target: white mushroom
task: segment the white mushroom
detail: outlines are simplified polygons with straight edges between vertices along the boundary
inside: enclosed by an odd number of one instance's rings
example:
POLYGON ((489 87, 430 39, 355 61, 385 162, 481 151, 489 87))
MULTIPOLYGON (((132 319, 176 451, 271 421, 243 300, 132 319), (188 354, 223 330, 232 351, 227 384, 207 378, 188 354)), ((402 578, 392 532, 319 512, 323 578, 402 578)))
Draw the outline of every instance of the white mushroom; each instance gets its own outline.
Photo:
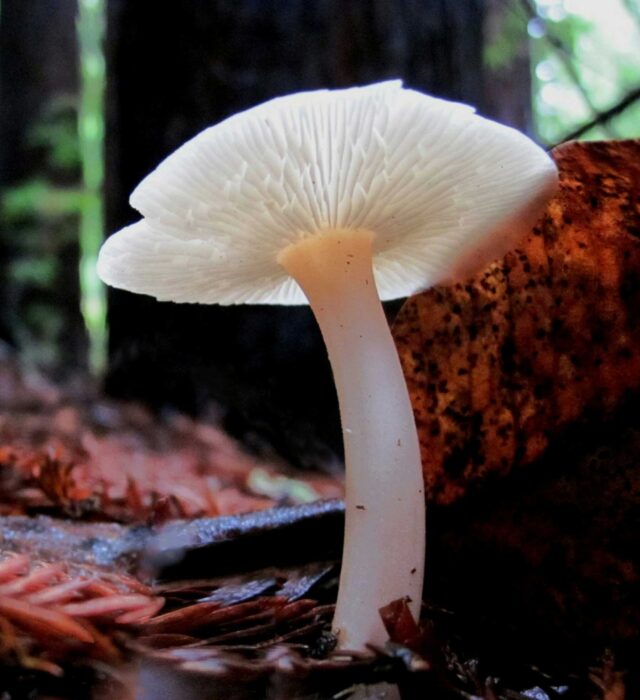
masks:
POLYGON ((426 96, 395 81, 344 90, 302 93, 273 100, 207 129, 173 153, 136 188, 130 202, 145 218, 108 238, 100 254, 98 273, 107 284, 166 300, 203 303, 310 304, 326 342, 338 392, 346 458, 346 528, 341 578, 334 624, 341 648, 365 649, 368 644, 383 644, 387 638, 378 610, 399 597, 409 599, 411 612, 417 619, 421 604, 425 546, 424 488, 416 429, 404 379, 380 301, 406 296, 480 267, 506 250, 530 225, 556 183, 556 166, 542 150, 519 132, 476 116, 471 108, 426 96))

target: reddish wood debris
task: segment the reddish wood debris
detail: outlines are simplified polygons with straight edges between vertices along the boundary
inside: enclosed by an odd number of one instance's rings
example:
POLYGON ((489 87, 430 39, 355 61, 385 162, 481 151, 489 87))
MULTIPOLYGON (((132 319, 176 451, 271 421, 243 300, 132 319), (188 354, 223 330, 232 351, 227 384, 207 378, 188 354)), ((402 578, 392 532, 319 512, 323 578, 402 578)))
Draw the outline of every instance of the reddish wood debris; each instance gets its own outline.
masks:
POLYGON ((0 557, 0 663, 15 664, 56 675, 64 673, 61 664, 80 654, 87 659, 98 659, 112 663, 123 660, 122 653, 114 635, 119 630, 125 630, 154 616, 164 604, 164 599, 134 578, 121 574, 111 574, 96 568, 75 569, 64 564, 37 563, 27 555, 9 555, 0 557))
POLYGON ((428 291, 407 301, 399 315, 394 331, 411 394, 420 434, 424 469, 430 497, 445 504, 456 500, 476 481, 505 474, 540 457, 551 442, 579 420, 606 417, 640 386, 640 141, 598 143, 570 143, 557 148, 553 154, 560 170, 560 188, 538 225, 521 245, 499 262, 464 283, 428 291))
POLYGON ((426 632, 414 619, 406 599, 399 599, 392 602, 380 609, 380 614, 390 639, 393 642, 404 646, 411 650, 418 651, 422 650, 425 646, 426 632))
POLYGON ((334 591, 337 581, 335 567, 314 564, 306 570, 267 570, 229 580, 177 581, 157 589, 173 609, 143 623, 134 646, 143 659, 142 667, 152 669, 140 679, 148 695, 155 682, 156 692, 164 682, 184 684, 184 697, 214 698, 223 693, 229 697, 257 696, 284 699, 309 696, 332 697, 359 683, 373 684, 385 680, 412 688, 417 696, 498 700, 533 697, 549 700, 559 696, 554 688, 562 685, 570 699, 591 697, 595 700, 620 700, 613 692, 625 691, 625 681, 612 656, 596 662, 589 677, 551 676, 510 656, 504 667, 494 658, 493 676, 460 641, 459 620, 451 612, 425 607, 419 626, 412 619, 405 601, 395 601, 380 612, 392 638, 384 649, 373 649, 368 653, 335 650, 329 626, 334 606, 309 598, 329 583, 334 591), (298 591, 294 600, 284 595, 285 590, 298 591), (206 678, 214 685, 199 684, 206 678))
POLYGON ((56 512, 68 517, 116 520, 122 522, 161 522, 172 519, 232 514, 258 510, 282 503, 294 503, 307 499, 342 496, 342 486, 336 478, 317 473, 297 474, 284 463, 268 463, 248 454, 214 423, 197 422, 179 414, 161 420, 139 405, 110 402, 98 397, 77 397, 66 395, 43 382, 26 384, 13 364, 0 359, 0 410, 0 514, 56 512))

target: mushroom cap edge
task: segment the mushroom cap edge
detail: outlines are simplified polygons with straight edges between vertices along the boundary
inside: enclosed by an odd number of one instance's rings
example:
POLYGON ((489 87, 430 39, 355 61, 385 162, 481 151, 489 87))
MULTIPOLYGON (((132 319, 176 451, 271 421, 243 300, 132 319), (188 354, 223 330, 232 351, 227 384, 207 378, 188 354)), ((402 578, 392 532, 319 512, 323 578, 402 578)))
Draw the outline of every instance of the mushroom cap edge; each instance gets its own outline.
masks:
POLYGON ((302 237, 337 228, 366 228, 375 232, 374 273, 382 300, 406 296, 469 271, 467 260, 479 267, 499 256, 534 222, 537 212, 556 185, 556 165, 543 150, 518 131, 475 115, 471 108, 403 88, 399 80, 343 90, 308 92, 277 98, 204 130, 164 160, 135 190, 130 201, 146 218, 109 237, 100 253, 98 273, 107 284, 167 300, 206 303, 305 304, 307 299, 276 261, 279 250, 302 237))

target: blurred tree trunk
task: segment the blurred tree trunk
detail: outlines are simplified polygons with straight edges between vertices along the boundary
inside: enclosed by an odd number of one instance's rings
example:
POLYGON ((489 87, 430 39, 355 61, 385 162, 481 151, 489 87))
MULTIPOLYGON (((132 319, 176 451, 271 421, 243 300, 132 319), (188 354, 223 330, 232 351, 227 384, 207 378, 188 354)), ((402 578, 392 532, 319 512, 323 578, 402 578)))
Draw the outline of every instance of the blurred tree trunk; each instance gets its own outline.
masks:
POLYGON ((0 7, 0 196, 0 337, 16 344, 25 357, 53 369, 63 364, 74 368, 84 354, 84 333, 80 314, 77 274, 77 215, 80 199, 77 187, 79 178, 76 138, 76 102, 78 83, 75 24, 77 0, 2 0, 0 7))
MULTIPOLYGON (((280 0, 198 0, 175 7, 175 3, 158 0, 109 1, 108 73, 110 80, 108 127, 108 230, 114 230, 139 218, 125 203, 131 190, 162 158, 200 130, 236 112, 280 94, 323 87, 341 87, 400 77, 410 86, 448 98, 483 105, 482 36, 485 3, 480 0, 280 0)), ((246 435, 257 434, 286 456, 295 459, 313 452, 308 444, 296 444, 296 435, 314 435, 339 449, 340 441, 337 408, 330 371, 315 323, 306 308, 216 307, 176 306, 121 292, 111 292, 111 366, 107 386, 111 392, 198 411, 212 397, 228 409, 228 425, 246 435)), ((517 99, 529 103, 528 88, 517 99)))
POLYGON ((533 129, 531 99, 532 86, 527 19, 523 14, 518 3, 510 3, 499 0, 485 0, 484 37, 484 82, 483 99, 481 103, 482 111, 488 116, 532 135, 533 129))

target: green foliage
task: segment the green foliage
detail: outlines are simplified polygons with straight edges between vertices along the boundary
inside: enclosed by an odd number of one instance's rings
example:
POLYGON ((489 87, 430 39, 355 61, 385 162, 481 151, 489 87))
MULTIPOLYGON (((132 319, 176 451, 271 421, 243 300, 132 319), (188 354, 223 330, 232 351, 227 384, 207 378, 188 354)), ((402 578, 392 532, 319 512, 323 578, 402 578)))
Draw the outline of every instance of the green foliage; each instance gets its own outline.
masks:
MULTIPOLYGON (((501 6, 500 24, 485 48, 485 64, 490 70, 505 69, 516 55, 524 32, 528 29, 533 79, 533 104, 535 123, 540 140, 549 144, 560 142, 565 136, 617 103, 629 92, 640 85, 640 0, 610 0, 600 3, 583 3, 566 0, 547 0, 527 1, 509 0, 501 6)), ((639 106, 633 105, 619 115, 587 132, 583 138, 640 137, 639 106)))
POLYGON ((72 187, 66 188, 53 185, 50 181, 39 177, 25 182, 18 186, 6 189, 2 194, 0 205, 4 222, 13 223, 34 219, 34 217, 44 219, 62 216, 79 214, 82 209, 85 196, 81 189, 72 187))
POLYGON ((38 259, 27 257, 12 260, 10 264, 10 274, 14 281, 24 286, 39 287, 46 289, 53 285, 59 270, 59 261, 52 257, 45 257, 38 259))
POLYGON ((22 130, 24 141, 19 142, 20 153, 31 176, 0 192, 0 241, 6 253, 6 259, 3 297, 7 304, 3 310, 24 361, 55 371, 77 359, 69 353, 76 347, 79 315, 72 302, 77 296, 77 283, 73 273, 73 263, 77 256, 78 220, 86 198, 79 181, 81 161, 76 128, 78 111, 77 95, 60 93, 44 104, 22 130))
POLYGON ((23 323, 16 326, 16 337, 23 350, 22 355, 25 362, 46 367, 58 367, 61 361, 60 344, 56 340, 64 334, 65 324, 63 316, 59 313, 52 313, 52 306, 44 294, 39 300, 33 299, 25 308, 23 323))
POLYGON ((638 22, 640 22, 640 0, 622 0, 628 13, 638 22))
POLYGON ((106 358, 106 293, 95 272, 98 251, 103 239, 103 215, 102 188, 104 176, 103 154, 105 69, 102 48, 105 9, 103 0, 80 0, 77 29, 81 83, 79 95, 59 95, 50 101, 27 130, 27 156, 33 163, 34 176, 0 193, 0 235, 9 253, 7 298, 11 299, 10 322, 25 360, 54 370, 70 360, 68 350, 79 328, 78 323, 81 313, 89 340, 89 366, 96 372, 102 371, 106 358))
POLYGON ((496 28, 495 34, 492 40, 485 42, 483 53, 483 63, 489 70, 494 72, 508 67, 522 49, 522 37, 525 32, 525 24, 521 13, 516 5, 507 6, 499 19, 500 26, 496 28))
POLYGON ((75 321, 67 300, 70 295, 68 265, 64 264, 76 250, 78 217, 84 205, 85 194, 80 187, 69 184, 78 179, 80 159, 73 128, 77 113, 75 100, 69 96, 60 96, 47 105, 26 133, 29 152, 24 155, 35 160, 35 176, 0 192, 0 235, 9 253, 8 278, 5 282, 11 304, 10 322, 23 358, 26 362, 52 369, 59 368, 66 358, 66 351, 75 321))
POLYGON ((563 19, 555 20, 548 19, 544 20, 547 36, 551 38, 551 44, 556 46, 556 51, 563 53, 571 60, 575 61, 574 57, 578 54, 582 38, 587 35, 593 32, 595 28, 595 23, 581 16, 572 14, 567 14, 563 19))
POLYGON ((104 39, 106 14, 104 0, 79 0, 78 38, 80 47, 81 95, 78 125, 78 134, 82 165, 82 175, 85 194, 80 223, 80 268, 81 309, 89 337, 89 366, 96 373, 101 373, 106 365, 107 335, 106 321, 107 307, 106 291, 96 274, 96 265, 100 246, 104 238, 102 189, 104 178, 104 125, 105 63, 102 46, 104 39))
MULTIPOLYGON (((640 85, 640 53, 636 50, 640 42, 640 14, 630 12, 629 8, 638 8, 637 0, 610 0, 606 3, 585 3, 583 10, 580 3, 566 4, 573 12, 566 10, 561 0, 553 5, 560 10, 557 18, 543 17, 544 33, 531 40, 532 63, 534 68, 534 109, 538 131, 542 140, 551 143, 559 142, 568 134, 617 103, 631 90, 640 85)), ((635 106, 584 134, 583 138, 638 137, 640 132, 635 106)), ((541 12, 551 4, 547 1, 538 3, 541 12)))
POLYGON ((52 169, 69 170, 77 169, 80 164, 80 156, 77 132, 77 100, 73 97, 62 95, 53 99, 47 107, 43 116, 32 128, 29 140, 33 147, 42 149, 46 153, 47 163, 52 169))

